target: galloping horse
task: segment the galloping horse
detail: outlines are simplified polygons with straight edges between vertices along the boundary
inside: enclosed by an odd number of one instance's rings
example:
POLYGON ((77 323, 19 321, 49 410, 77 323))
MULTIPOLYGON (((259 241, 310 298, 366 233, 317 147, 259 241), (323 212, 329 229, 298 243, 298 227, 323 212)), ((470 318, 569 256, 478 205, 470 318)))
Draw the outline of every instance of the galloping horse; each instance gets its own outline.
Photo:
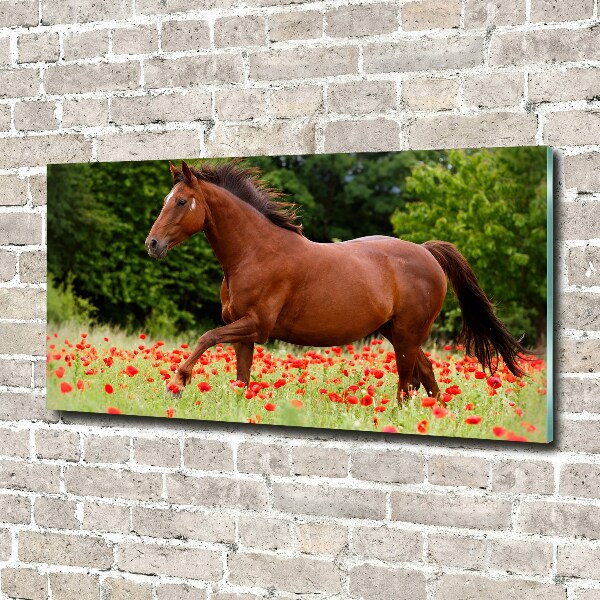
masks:
POLYGON ((223 325, 203 334, 189 357, 178 369, 173 382, 180 390, 190 382, 194 365, 208 348, 219 343, 233 343, 237 359, 237 378, 248 385, 252 363, 254 343, 264 343, 270 338, 305 346, 345 345, 379 331, 394 347, 398 377, 398 403, 413 389, 423 385, 427 393, 434 396, 440 394, 431 363, 421 349, 442 306, 447 290, 446 275, 450 281, 462 308, 463 328, 460 338, 469 354, 476 356, 483 366, 493 371, 499 354, 513 375, 523 374, 517 363, 518 353, 526 351, 498 319, 467 261, 452 244, 441 241, 430 241, 420 245, 385 236, 371 236, 338 243, 315 243, 303 236, 301 225, 297 224, 294 205, 279 201, 281 194, 260 180, 258 171, 233 160, 217 166, 204 163, 200 168, 190 167, 183 161, 180 170, 170 164, 174 184, 145 242, 149 255, 161 259, 175 246, 199 231, 204 232, 224 272, 221 294, 223 325))

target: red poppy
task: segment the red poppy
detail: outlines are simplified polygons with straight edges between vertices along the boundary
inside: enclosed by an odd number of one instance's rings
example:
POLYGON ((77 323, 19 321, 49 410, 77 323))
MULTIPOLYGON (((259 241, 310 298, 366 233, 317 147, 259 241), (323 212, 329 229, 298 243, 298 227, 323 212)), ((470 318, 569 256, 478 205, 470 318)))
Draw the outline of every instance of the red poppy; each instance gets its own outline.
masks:
POLYGON ((475 415, 471 415, 473 416, 469 416, 465 419, 465 423, 472 425, 475 425, 480 423, 483 417, 475 415))
POLYGON ((64 367, 61 366, 56 369, 55 373, 58 378, 62 378, 64 375, 65 371, 64 367))
POLYGON ((122 413, 119 408, 113 407, 112 406, 107 408, 107 413, 110 414, 122 414, 122 413))
POLYGON ((436 399, 432 397, 425 397, 421 399, 421 406, 424 407, 431 407, 435 405, 436 403, 436 399))
POLYGON ((486 375, 485 372, 481 371, 476 371, 475 374, 475 378, 480 380, 485 378, 486 375))
POLYGON ((387 425, 382 428, 382 432, 387 433, 398 433, 398 431, 394 426, 390 425, 387 425))
POLYGON ((60 391, 62 394, 66 394, 72 391, 73 387, 70 383, 66 382, 61 382, 60 387, 60 391))
POLYGON ((491 428, 493 433, 496 437, 503 437, 506 433, 506 429, 500 426, 495 426, 491 428))
POLYGON ((360 403, 361 403, 362 406, 369 406, 373 404, 373 400, 372 396, 368 395, 364 395, 361 399, 360 403))
POLYGON ((441 406, 437 405, 432 408, 432 414, 436 419, 440 419, 444 417, 448 414, 448 410, 441 406))
POLYGON ((496 389, 502 386, 502 382, 500 378, 498 377, 493 376, 488 378, 487 383, 491 388, 496 389))
POLYGON ((83 391, 84 387, 84 383, 82 379, 81 381, 80 378, 77 382, 77 389, 81 391, 83 391))
POLYGON ((139 335, 139 338, 143 340, 146 339, 146 335, 143 333, 139 335))
POLYGON ((304 404, 301 400, 293 399, 291 402, 292 406, 299 409, 303 407, 304 405, 304 404))
POLYGON ((125 369, 125 373, 130 377, 132 377, 136 375, 139 371, 139 369, 138 369, 132 365, 128 365, 125 369))
POLYGON ((508 441, 519 442, 527 442, 530 440, 524 436, 520 436, 511 431, 510 431, 506 434, 506 438, 508 441))
POLYGON ((168 384, 167 388, 171 393, 175 394, 179 392, 179 386, 173 382, 172 382, 168 384))
POLYGON ((383 370, 379 369, 376 369, 372 371, 373 376, 377 379, 379 379, 383 378, 385 374, 383 370))
POLYGON ((201 381, 203 382, 198 383, 197 388, 202 392, 207 392, 211 390, 212 389, 211 385, 207 382, 205 381, 201 381))
POLYGON ((421 434, 427 433, 426 432, 428 428, 428 421, 426 420, 421 420, 417 425, 417 431, 421 434))
POLYGON ((173 418, 174 414, 174 408, 172 407, 168 407, 166 410, 166 414, 167 418, 173 418))
POLYGON ((457 395, 462 393, 462 392, 461 388, 457 385, 454 385, 447 388, 446 387, 446 391, 448 394, 457 395))
POLYGON ((464 410, 467 411, 473 410, 474 406, 472 403, 468 403, 464 406, 464 410))
POLYGON ((108 394, 112 394, 114 391, 113 387, 112 385, 107 383, 104 387, 105 392, 108 394))
POLYGON ((355 396, 350 395, 350 396, 347 397, 346 400, 348 404, 357 405, 359 402, 358 398, 355 396))
POLYGON ((275 405, 271 403, 268 403, 264 405, 264 409, 271 412, 276 410, 276 405, 275 405))

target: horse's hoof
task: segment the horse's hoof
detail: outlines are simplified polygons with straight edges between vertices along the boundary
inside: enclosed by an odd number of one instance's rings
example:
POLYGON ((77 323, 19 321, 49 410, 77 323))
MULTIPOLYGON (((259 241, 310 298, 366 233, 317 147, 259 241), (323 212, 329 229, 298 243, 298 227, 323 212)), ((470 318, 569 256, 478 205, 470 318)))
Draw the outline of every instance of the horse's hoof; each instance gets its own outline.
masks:
POLYGON ((164 393, 165 400, 166 399, 173 399, 177 400, 181 398, 182 396, 182 391, 181 389, 173 390, 168 387, 166 387, 164 393))

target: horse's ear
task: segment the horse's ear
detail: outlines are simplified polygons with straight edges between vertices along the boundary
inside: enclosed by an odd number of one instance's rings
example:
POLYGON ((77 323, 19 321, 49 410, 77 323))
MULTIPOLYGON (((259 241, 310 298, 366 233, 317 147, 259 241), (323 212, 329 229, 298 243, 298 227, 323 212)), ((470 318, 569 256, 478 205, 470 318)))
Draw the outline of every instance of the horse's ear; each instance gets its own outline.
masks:
POLYGON ((185 177, 188 181, 191 184, 195 183, 196 179, 190 168, 185 161, 182 161, 182 171, 185 177))
POLYGON ((172 174, 173 180, 175 180, 175 177, 177 173, 177 169, 169 160, 169 167, 172 174))

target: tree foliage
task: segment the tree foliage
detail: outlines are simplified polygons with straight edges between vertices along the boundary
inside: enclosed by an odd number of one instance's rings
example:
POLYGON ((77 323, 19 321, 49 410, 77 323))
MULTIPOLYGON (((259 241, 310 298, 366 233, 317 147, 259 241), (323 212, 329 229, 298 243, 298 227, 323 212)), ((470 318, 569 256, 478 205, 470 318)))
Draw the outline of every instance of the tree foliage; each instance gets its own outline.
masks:
MULTIPOLYGON (((465 151, 461 150, 449 151, 446 162, 435 165, 422 163, 416 167, 406 182, 409 193, 417 199, 392 215, 393 231, 401 238, 418 243, 437 238, 454 243, 471 264, 483 289, 494 303, 500 316, 515 335, 526 334, 525 343, 531 345, 544 342, 546 310, 546 258, 547 254, 546 201, 546 148, 507 148, 494 150, 465 151)), ((459 332, 461 324, 460 310, 454 296, 449 293, 443 313, 433 333, 452 338, 459 332)))

